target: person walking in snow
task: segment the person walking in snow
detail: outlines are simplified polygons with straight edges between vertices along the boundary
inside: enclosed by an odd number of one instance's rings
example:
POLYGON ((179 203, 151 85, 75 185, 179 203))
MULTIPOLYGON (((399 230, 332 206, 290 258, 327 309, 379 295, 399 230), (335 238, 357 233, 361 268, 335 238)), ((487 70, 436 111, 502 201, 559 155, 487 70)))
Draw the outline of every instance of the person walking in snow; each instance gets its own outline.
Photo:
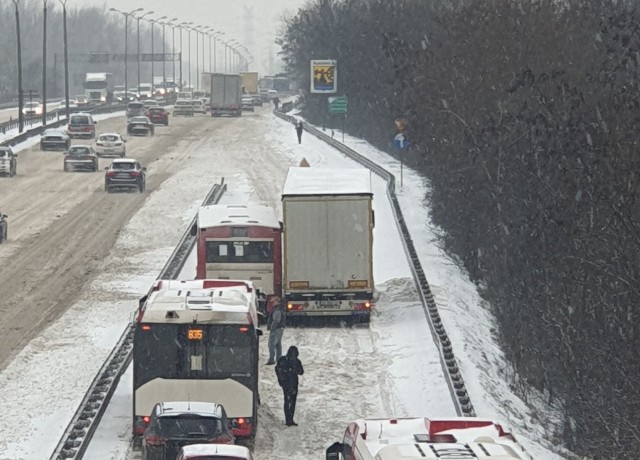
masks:
POLYGON ((285 326, 285 315, 284 306, 280 298, 276 296, 271 300, 272 304, 272 308, 267 321, 267 327, 270 332, 269 335, 268 345, 269 351, 269 358, 266 364, 269 365, 275 365, 282 355, 282 346, 281 342, 285 326))
POLYGON ((296 125, 295 129, 296 129, 297 136, 299 144, 301 144, 301 139, 303 130, 303 126, 302 121, 299 121, 296 125))
POLYGON ((276 372, 279 385, 282 387, 284 396, 284 409, 286 426, 298 426, 294 419, 298 390, 298 376, 304 374, 304 370, 301 362, 298 358, 299 354, 297 347, 291 346, 288 350, 286 356, 282 356, 278 361, 276 367, 276 372))

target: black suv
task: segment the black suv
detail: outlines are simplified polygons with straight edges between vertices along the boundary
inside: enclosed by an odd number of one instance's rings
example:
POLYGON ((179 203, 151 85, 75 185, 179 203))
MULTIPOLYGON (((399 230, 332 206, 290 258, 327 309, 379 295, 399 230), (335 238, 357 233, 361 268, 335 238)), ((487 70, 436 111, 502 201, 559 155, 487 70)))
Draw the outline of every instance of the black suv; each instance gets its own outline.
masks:
POLYGON ((138 189, 140 193, 144 192, 146 184, 146 168, 141 166, 137 160, 133 159, 121 159, 113 162, 109 167, 105 168, 105 192, 110 193, 115 189, 119 188, 128 189, 138 189))

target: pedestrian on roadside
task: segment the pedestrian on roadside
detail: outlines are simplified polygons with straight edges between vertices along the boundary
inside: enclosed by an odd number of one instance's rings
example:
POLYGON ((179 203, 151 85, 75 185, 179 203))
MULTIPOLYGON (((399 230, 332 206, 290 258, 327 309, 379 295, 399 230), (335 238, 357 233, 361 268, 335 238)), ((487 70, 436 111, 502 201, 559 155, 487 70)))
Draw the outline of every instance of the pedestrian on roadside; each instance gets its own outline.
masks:
POLYGON ((280 358, 276 366, 276 372, 279 384, 283 390, 284 398, 284 409, 286 426, 298 426, 294 419, 299 383, 298 376, 304 374, 304 370, 301 362, 298 358, 299 354, 297 347, 292 346, 287 350, 287 355, 280 358))
POLYGON ((273 103, 276 111, 277 110, 278 110, 280 102, 279 96, 278 98, 277 96, 273 98, 273 103))
POLYGON ((298 122, 295 127, 299 144, 301 144, 302 133, 303 131, 303 126, 302 121, 298 121, 298 122))
POLYGON ((276 296, 271 299, 272 308, 267 319, 267 329, 270 330, 268 343, 269 353, 269 358, 266 364, 269 365, 274 365, 278 359, 282 356, 282 343, 281 343, 284 330, 286 317, 285 318, 284 304, 278 296, 276 296))

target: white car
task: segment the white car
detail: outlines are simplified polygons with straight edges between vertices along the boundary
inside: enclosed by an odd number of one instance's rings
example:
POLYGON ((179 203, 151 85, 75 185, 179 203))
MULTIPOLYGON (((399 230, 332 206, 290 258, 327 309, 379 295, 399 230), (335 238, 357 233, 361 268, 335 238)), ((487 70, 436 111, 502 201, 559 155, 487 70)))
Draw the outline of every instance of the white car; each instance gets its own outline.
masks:
POLYGON ((126 140, 118 133, 103 133, 97 137, 95 150, 98 157, 117 157, 124 158, 126 155, 126 148, 125 144, 126 140))
MULTIPOLYGON (((55 107, 57 111, 65 111, 66 109, 66 101, 64 100, 59 102, 58 102, 55 107)), ((71 99, 69 101, 69 108, 70 110, 74 110, 78 109, 78 105, 76 104, 75 100, 71 99)))
POLYGON ((24 115, 42 115, 43 107, 41 106, 43 105, 38 102, 26 102, 23 107, 22 111, 24 115))
POLYGON ((197 113, 206 114, 206 108, 203 101, 199 99, 194 99, 190 102, 192 102, 193 109, 193 113, 197 113))

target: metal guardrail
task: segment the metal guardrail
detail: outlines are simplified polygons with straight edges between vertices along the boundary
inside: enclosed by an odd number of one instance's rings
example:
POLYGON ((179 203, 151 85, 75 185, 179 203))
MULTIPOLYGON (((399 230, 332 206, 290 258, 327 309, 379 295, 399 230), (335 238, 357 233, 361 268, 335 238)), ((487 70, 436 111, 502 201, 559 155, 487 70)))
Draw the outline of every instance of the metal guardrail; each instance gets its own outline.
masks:
MULTIPOLYGON (((451 342, 446 332, 428 282, 421 264, 395 192, 395 179, 394 175, 376 163, 317 129, 305 123, 304 129, 370 170, 384 179, 387 183, 387 195, 392 205, 392 210, 402 237, 404 249, 409 260, 412 273, 421 302, 427 318, 432 337, 439 352, 440 361, 443 371, 456 412, 460 416, 475 416, 475 412, 454 355, 451 342)), ((297 122, 295 118, 278 111, 274 111, 275 115, 292 123, 297 122)))
MULTIPOLYGON (((80 405, 76 411, 49 460, 82 459, 111 399, 122 375, 132 360, 133 340, 135 325, 135 319, 124 330, 118 342, 109 355, 84 396, 80 405)), ((167 262, 159 274, 158 279, 176 279, 182 270, 187 259, 196 242, 196 236, 191 235, 191 229, 196 223, 197 218, 196 214, 167 262)), ((203 202, 202 206, 218 203, 227 188, 223 177, 220 183, 213 186, 203 202)))

